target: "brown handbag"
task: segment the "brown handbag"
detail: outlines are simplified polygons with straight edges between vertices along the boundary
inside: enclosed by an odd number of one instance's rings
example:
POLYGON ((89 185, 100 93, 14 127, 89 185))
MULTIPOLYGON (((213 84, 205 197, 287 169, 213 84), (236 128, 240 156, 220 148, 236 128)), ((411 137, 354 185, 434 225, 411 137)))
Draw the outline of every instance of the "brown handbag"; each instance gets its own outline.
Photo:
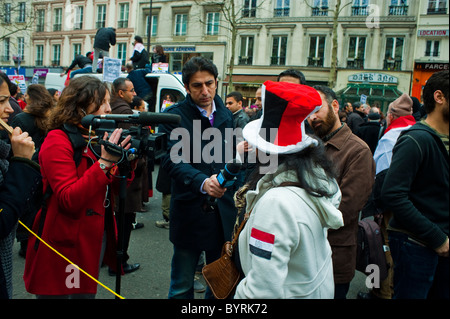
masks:
POLYGON ((250 214, 246 215, 239 228, 233 235, 232 241, 227 241, 223 246, 220 258, 213 262, 204 266, 202 272, 204 278, 216 299, 225 299, 231 295, 240 279, 240 273, 234 262, 234 253, 240 233, 244 226, 250 214))

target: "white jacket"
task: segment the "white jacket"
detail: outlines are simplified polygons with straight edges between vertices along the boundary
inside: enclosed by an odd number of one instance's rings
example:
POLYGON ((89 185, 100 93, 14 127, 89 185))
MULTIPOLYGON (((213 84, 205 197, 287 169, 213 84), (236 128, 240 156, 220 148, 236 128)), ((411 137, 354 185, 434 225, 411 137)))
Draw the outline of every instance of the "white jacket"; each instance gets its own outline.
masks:
POLYGON ((341 212, 337 209, 341 199, 341 193, 336 181, 318 181, 335 189, 335 195, 331 198, 315 197, 298 187, 274 187, 286 181, 297 181, 295 173, 283 170, 282 165, 275 174, 266 174, 258 183, 255 191, 248 191, 246 196, 247 202, 247 212, 252 211, 249 219, 239 238, 239 253, 243 271, 246 277, 238 284, 234 298, 302 298, 329 299, 334 297, 334 285, 331 253, 331 249, 327 239, 327 228, 336 229, 344 225, 341 212))

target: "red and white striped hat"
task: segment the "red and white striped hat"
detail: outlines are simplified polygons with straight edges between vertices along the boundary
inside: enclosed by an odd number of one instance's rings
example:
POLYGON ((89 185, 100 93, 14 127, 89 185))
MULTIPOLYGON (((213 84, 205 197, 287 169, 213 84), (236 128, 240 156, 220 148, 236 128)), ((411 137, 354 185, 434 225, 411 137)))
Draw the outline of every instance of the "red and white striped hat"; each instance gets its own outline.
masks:
POLYGON ((262 151, 269 154, 289 154, 298 152, 311 145, 317 145, 318 141, 305 133, 304 121, 310 115, 319 110, 322 105, 322 101, 318 92, 310 86, 286 82, 280 82, 266 81, 262 87, 262 98, 263 114, 261 118, 250 122, 244 127, 243 134, 244 138, 250 144, 262 151))

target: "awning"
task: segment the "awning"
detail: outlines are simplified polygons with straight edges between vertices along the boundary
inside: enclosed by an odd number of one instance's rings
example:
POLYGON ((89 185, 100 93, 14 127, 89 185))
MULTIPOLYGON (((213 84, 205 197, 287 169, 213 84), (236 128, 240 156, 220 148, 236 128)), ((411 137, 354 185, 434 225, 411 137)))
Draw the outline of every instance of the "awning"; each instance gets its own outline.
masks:
POLYGON ((378 85, 355 83, 349 83, 346 88, 343 89, 336 92, 337 97, 340 104, 342 105, 346 102, 354 103, 355 102, 360 101, 361 97, 363 94, 367 96, 367 103, 372 106, 377 102, 385 115, 389 104, 403 94, 403 92, 399 91, 395 85, 378 85))

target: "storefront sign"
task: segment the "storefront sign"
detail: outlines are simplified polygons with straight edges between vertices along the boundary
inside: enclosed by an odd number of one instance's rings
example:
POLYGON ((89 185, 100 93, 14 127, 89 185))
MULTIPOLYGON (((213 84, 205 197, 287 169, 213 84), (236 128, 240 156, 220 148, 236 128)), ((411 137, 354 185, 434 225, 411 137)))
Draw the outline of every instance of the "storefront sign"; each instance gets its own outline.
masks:
POLYGON ((449 30, 418 30, 418 36, 429 37, 442 37, 449 36, 449 30))
POLYGON ((447 63, 415 63, 415 69, 420 70, 437 70, 435 71, 444 70, 449 70, 449 64, 447 63))
POLYGON ((386 74, 378 73, 359 73, 348 76, 348 80, 350 82, 363 82, 376 83, 393 84, 397 84, 398 82, 398 78, 394 76, 386 74))
POLYGON ((196 51, 196 47, 194 46, 178 46, 176 47, 172 46, 168 46, 163 48, 165 53, 174 52, 194 52, 196 51))

